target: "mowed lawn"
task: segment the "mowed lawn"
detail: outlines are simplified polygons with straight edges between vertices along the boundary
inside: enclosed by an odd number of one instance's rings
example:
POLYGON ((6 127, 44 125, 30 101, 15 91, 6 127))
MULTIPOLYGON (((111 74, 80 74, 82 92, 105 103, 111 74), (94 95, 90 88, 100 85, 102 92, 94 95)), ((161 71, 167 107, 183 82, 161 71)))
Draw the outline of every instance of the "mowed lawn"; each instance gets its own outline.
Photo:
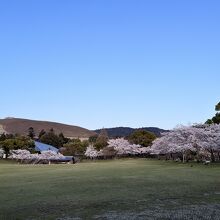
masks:
POLYGON ((0 161, 0 219, 25 219, 29 220, 40 219, 56 219, 60 220, 85 219, 176 219, 220 219, 220 164, 212 164, 207 166, 200 164, 184 164, 167 161, 163 161, 144 159, 121 159, 123 160, 100 161, 89 161, 72 165, 68 164, 54 165, 23 165, 8 163, 0 161))

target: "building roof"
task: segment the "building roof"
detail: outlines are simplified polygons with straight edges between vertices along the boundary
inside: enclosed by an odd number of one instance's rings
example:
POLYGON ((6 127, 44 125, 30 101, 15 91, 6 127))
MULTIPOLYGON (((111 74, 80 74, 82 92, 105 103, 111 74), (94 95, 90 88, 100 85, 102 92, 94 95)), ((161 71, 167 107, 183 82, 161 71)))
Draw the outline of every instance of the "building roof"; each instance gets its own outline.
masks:
POLYGON ((56 154, 59 150, 55 147, 51 145, 46 144, 39 142, 35 141, 35 150, 37 151, 41 151, 39 152, 43 151, 47 151, 50 150, 56 152, 56 154))

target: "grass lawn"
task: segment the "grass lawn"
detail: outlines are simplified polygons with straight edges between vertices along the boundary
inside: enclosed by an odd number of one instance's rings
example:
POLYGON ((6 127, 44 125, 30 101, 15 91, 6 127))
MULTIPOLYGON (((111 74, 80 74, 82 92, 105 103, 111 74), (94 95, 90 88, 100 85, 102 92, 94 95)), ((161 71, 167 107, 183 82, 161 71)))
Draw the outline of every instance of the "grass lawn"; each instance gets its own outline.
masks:
POLYGON ((0 219, 24 219, 28 220, 43 219, 71 220, 86 219, 122 219, 126 220, 133 219, 201 219, 220 219, 220 164, 216 164, 207 166, 199 164, 183 164, 179 163, 144 159, 125 159, 123 160, 85 162, 73 165, 21 165, 0 161, 0 219))

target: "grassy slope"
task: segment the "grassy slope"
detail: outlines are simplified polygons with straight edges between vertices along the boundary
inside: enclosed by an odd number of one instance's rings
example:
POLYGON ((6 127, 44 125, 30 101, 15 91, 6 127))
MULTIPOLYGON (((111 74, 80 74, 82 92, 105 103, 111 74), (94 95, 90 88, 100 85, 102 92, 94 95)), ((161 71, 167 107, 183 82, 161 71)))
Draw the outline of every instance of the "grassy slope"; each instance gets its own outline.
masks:
POLYGON ((0 219, 75 219, 69 217, 80 217, 78 219, 171 219, 190 219, 194 214, 194 219, 211 219, 218 219, 220 212, 220 165, 213 165, 207 166, 194 164, 191 168, 189 164, 184 164, 161 161, 154 161, 142 159, 128 159, 123 160, 92 162, 87 162, 74 165, 25 165, 9 164, 0 162, 0 219))

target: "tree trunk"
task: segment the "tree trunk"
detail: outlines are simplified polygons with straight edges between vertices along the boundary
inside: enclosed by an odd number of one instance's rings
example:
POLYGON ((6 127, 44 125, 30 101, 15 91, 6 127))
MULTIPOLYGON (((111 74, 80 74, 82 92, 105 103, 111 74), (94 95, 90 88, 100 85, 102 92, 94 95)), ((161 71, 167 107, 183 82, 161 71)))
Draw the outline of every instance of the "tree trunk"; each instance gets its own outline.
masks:
POLYGON ((185 163, 185 154, 183 152, 183 163, 185 163))
POLYGON ((214 162, 215 162, 215 158, 213 150, 211 148, 210 152, 211 154, 211 161, 214 162))
POLYGON ((170 152, 170 156, 173 161, 174 159, 172 152, 171 154, 170 152))

